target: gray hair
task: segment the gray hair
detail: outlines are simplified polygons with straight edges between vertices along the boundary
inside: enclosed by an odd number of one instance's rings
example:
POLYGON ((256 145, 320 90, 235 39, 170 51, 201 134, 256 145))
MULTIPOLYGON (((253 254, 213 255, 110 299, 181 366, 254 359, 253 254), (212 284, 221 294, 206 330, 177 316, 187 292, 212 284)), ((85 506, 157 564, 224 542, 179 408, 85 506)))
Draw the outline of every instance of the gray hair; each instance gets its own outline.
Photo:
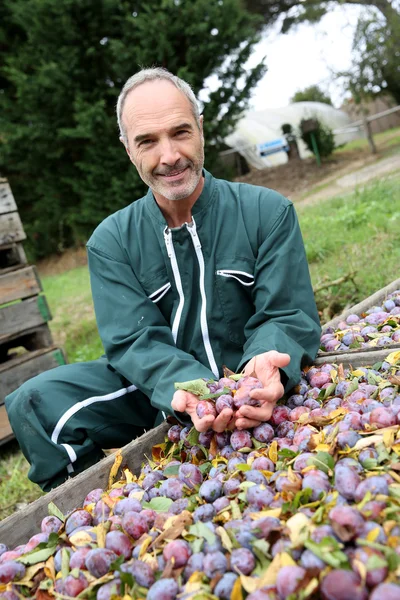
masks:
POLYGON ((185 95, 189 101, 191 105, 193 115, 198 126, 200 129, 200 113, 196 98, 189 84, 171 73, 167 69, 160 67, 152 67, 141 70, 127 80, 122 89, 119 95, 116 109, 120 135, 126 145, 127 139, 122 120, 122 114, 126 98, 129 92, 140 85, 148 81, 161 80, 169 81, 185 95))

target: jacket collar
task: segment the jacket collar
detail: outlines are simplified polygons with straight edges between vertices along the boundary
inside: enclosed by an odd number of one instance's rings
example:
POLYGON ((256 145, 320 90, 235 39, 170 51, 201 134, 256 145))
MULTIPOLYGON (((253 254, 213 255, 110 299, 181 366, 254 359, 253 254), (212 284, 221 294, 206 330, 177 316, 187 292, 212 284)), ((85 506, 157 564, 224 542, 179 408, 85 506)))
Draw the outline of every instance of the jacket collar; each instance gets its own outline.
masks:
MULTIPOLYGON (((193 206, 192 210, 193 216, 199 215, 213 201, 216 190, 216 181, 212 175, 203 168, 204 186, 201 194, 193 206)), ((153 217, 164 226, 167 224, 165 219, 154 197, 152 190, 149 188, 145 198, 145 204, 153 217)))

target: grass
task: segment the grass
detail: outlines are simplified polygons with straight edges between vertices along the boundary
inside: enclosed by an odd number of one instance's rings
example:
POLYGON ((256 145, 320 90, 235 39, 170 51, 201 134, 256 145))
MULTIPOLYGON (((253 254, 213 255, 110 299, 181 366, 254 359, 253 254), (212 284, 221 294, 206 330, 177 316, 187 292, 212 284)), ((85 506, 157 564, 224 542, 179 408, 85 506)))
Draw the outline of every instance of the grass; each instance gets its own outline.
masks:
MULTIPOLYGON (((298 207, 299 218, 305 242, 313 284, 332 281, 351 272, 356 272, 353 280, 347 281, 339 287, 328 288, 316 296, 321 310, 329 306, 339 311, 347 305, 351 305, 363 299, 399 276, 398 267, 400 260, 400 177, 389 177, 358 191, 310 206, 298 207)), ((80 267, 52 276, 44 277, 42 281, 47 300, 54 316, 51 327, 55 340, 65 348, 70 363, 98 358, 104 352, 97 331, 92 304, 88 271, 86 267, 80 267)), ((18 445, 14 442, 0 449, 1 462, 0 471, 0 519, 17 510, 18 503, 31 501, 40 495, 40 489, 27 480, 28 464, 18 449, 18 445)))
MULTIPOLYGON (((400 144, 400 127, 396 128, 393 128, 383 132, 373 135, 374 142, 384 156, 386 151, 394 146, 399 150, 400 144)), ((333 154, 354 152, 352 151, 356 150, 370 149, 366 138, 359 138, 348 143, 344 146, 337 149, 333 154)))
MULTIPOLYGON (((400 276, 398 268, 400 257, 400 177, 388 177, 351 194, 344 195, 322 203, 298 209, 299 218, 303 232, 313 285, 332 281, 351 273, 355 273, 355 277, 350 279, 339 287, 332 287, 317 294, 318 307, 325 310, 330 306, 336 312, 365 298, 400 276)), ((332 316, 326 312, 326 318, 332 316)))

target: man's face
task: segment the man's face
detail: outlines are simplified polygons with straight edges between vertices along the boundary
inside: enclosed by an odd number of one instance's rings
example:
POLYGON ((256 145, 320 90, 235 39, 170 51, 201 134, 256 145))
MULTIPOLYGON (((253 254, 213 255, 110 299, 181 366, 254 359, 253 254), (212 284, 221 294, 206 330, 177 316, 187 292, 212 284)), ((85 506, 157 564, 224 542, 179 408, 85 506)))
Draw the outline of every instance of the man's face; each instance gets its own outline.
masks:
POLYGON ((123 109, 122 118, 128 142, 126 148, 131 161, 135 165, 142 180, 157 194, 168 200, 183 200, 193 193, 201 178, 204 161, 204 142, 201 121, 199 129, 192 112, 191 104, 184 94, 169 81, 157 80, 141 84, 127 95, 123 109))

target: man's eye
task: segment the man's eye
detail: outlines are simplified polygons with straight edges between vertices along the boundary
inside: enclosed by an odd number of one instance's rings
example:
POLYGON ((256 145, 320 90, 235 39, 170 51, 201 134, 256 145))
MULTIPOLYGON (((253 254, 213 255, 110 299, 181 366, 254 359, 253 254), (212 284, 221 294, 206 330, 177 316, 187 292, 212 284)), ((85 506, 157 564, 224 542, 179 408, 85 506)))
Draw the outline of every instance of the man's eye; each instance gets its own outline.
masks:
POLYGON ((189 132, 186 130, 180 130, 176 132, 176 135, 180 136, 181 135, 187 134, 189 132))
POLYGON ((142 140, 139 144, 139 146, 148 145, 152 143, 152 140, 148 139, 144 139, 146 140, 142 140))

